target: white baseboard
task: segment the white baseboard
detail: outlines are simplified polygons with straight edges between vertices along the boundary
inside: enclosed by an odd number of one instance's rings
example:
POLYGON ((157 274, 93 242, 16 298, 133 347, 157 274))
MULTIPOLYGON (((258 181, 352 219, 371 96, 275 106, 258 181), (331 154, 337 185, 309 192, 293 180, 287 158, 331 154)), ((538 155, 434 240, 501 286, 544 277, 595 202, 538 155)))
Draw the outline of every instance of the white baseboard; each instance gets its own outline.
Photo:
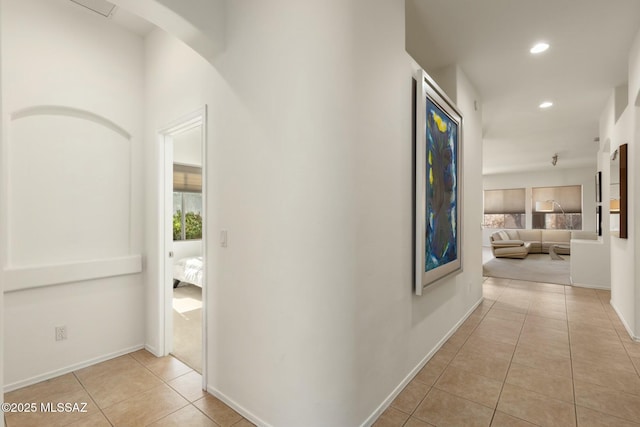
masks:
POLYGON ((461 320, 456 323, 450 330, 436 345, 408 374, 369 417, 361 424, 361 427, 370 427, 390 405, 399 394, 420 371, 434 355, 444 344, 459 328, 483 301, 485 297, 481 297, 468 311, 461 320))
POLYGON ((630 328, 623 316, 622 316, 620 311, 610 299, 610 304, 616 313, 619 319, 625 328, 630 337, 633 341, 640 341, 640 337, 634 335, 632 328, 630 328))
POLYGON ((144 348, 155 356, 157 357, 161 357, 164 355, 161 355, 159 351, 154 347, 147 344, 146 345, 145 343, 144 348))
POLYGON ((245 408, 216 389, 210 386, 207 386, 207 392, 212 395, 219 399, 229 406, 245 418, 257 426, 264 427, 272 427, 271 425, 263 421, 258 417, 257 417, 245 408))
POLYGON ((571 286, 576 287, 592 289, 603 290, 611 290, 611 288, 610 287, 594 285, 584 284, 575 283, 572 277, 570 277, 570 280, 571 286))
POLYGON ((47 380, 97 364, 144 348, 146 347, 141 344, 104 355, 49 372, 16 382, 4 385, 3 389, 4 393, 7 393, 17 389, 38 383, 47 380))

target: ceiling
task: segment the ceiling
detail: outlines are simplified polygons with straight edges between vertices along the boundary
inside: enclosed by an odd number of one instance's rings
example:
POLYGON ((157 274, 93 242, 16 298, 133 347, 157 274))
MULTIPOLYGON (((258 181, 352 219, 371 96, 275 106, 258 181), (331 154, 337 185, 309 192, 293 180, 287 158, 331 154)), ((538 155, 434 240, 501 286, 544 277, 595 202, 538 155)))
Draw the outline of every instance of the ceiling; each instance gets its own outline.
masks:
POLYGON ((483 109, 483 174, 490 174, 586 167, 595 167, 599 144, 593 140, 598 136, 599 118, 614 87, 626 83, 628 74, 627 58, 632 42, 640 27, 640 0, 407 0, 407 48, 428 72, 457 63, 479 91, 483 109), (539 40, 550 44, 549 51, 533 56, 528 50, 539 40), (543 111, 538 106, 548 99, 555 104, 543 111), (555 152, 558 156, 557 167, 550 164, 555 152))
POLYGON ((156 28, 153 24, 138 16, 125 10, 106 0, 70 0, 88 13, 97 13, 111 20, 118 25, 143 37, 149 34, 152 30, 156 28))

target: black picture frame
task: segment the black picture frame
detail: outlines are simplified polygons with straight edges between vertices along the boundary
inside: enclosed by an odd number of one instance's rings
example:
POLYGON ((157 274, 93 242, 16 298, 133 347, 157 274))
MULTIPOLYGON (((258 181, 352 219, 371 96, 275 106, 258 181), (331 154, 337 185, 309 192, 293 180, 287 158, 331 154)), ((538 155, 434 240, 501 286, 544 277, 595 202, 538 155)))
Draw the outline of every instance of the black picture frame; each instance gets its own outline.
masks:
POLYGON ((601 185, 602 179, 602 173, 603 172, 599 171, 595 173, 595 184, 596 202, 601 204, 602 200, 602 189, 601 185))

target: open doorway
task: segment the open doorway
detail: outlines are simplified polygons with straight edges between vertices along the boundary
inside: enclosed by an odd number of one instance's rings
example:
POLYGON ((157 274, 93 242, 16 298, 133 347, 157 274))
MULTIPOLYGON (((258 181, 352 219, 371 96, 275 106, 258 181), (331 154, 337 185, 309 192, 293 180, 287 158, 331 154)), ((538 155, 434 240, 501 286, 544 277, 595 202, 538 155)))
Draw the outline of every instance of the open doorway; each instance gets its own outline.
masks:
POLYGON ((180 119, 160 133, 164 156, 163 163, 163 193, 161 211, 164 241, 164 251, 162 273, 163 280, 161 286, 165 297, 163 307, 165 354, 171 354, 202 375, 204 370, 205 338, 206 249, 205 198, 206 193, 205 182, 205 126, 206 107, 180 119))

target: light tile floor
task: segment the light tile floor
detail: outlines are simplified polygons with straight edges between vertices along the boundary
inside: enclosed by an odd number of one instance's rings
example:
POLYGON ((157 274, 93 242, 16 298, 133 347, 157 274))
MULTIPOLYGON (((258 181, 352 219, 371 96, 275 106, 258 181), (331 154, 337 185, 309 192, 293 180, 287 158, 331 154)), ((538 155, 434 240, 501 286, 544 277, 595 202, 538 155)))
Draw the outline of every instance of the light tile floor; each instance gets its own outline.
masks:
POLYGON ((190 426, 199 427, 249 427, 253 425, 221 401, 201 390, 202 379, 200 375, 172 356, 157 358, 144 349, 46 381, 5 394, 5 403, 36 403, 38 410, 41 403, 52 403, 55 408, 57 403, 87 403, 86 412, 57 412, 9 413, 5 414, 6 427, 53 427, 62 426, 85 427, 122 426, 131 427, 142 426, 165 427, 173 426, 180 427, 190 426))
MULTIPOLYGON (((610 292, 556 285, 489 278, 484 281, 484 301, 416 376, 375 423, 375 427, 476 426, 640 426, 640 343, 632 342, 609 303, 610 292)), ((6 394, 6 402, 87 402, 88 413, 56 413, 6 414, 7 427, 30 426, 218 426, 251 427, 250 423, 222 402, 200 390, 201 376, 173 357, 157 358, 143 350, 6 394)))
POLYGON ((586 426, 640 426, 640 343, 632 341, 609 303, 611 292, 566 286, 489 278, 484 281, 484 301, 406 387, 375 423, 375 427, 476 426, 586 426))

